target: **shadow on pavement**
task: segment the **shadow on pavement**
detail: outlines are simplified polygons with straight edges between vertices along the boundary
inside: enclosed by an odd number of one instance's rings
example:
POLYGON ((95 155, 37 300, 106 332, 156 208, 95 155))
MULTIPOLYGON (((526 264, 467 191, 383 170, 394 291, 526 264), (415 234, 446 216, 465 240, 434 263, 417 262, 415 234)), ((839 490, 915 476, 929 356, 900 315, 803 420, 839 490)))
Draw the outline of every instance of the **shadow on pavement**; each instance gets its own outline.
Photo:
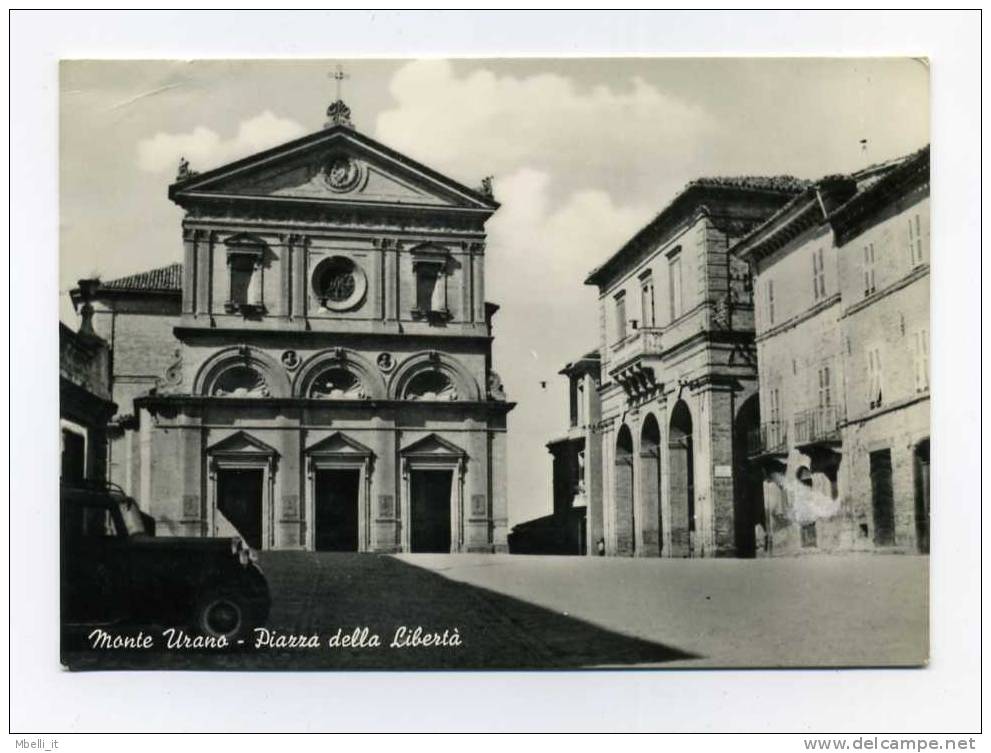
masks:
MULTIPOLYGON (((475 586, 460 583, 386 555, 297 552, 265 552, 260 562, 269 580, 273 601, 268 627, 276 635, 319 635, 320 648, 248 648, 218 651, 194 650, 94 651, 74 652, 66 657, 71 669, 242 669, 246 670, 569 669, 599 666, 654 665, 695 656, 675 648, 616 633, 536 605, 475 586), (398 627, 451 635, 456 627, 462 646, 390 647, 398 627), (342 636, 364 627, 380 638, 381 646, 361 648, 328 647, 328 641, 340 628, 342 636)), ((156 644, 165 644, 156 632, 156 644)))

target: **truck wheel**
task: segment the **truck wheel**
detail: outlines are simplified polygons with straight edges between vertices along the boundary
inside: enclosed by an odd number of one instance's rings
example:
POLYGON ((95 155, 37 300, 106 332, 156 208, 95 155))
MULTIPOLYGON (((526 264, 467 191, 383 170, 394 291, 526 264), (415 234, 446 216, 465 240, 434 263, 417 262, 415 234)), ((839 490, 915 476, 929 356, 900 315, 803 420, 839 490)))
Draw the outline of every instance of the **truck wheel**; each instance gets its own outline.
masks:
POLYGON ((240 595, 214 591, 210 591, 198 601, 194 615, 195 625, 201 634, 216 638, 223 637, 232 642, 248 633, 251 628, 249 615, 250 611, 244 599, 240 595))

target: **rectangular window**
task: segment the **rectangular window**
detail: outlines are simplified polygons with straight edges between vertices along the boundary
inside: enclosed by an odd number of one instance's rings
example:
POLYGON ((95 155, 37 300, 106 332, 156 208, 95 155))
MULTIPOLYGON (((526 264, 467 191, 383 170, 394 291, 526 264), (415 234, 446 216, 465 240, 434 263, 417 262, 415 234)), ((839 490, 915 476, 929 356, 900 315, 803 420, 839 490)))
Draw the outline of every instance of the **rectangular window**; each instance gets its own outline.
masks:
POLYGON ((914 333, 914 358, 915 390, 920 393, 928 391, 929 387, 928 376, 928 333, 927 329, 922 329, 914 333))
POLYGON ((641 278, 642 327, 655 327, 655 304, 654 287, 652 278, 652 274, 649 272, 641 278))
POLYGON ((908 247, 910 262, 913 267, 923 263, 923 242, 920 223, 920 215, 917 213, 908 219, 908 247))
POLYGON ((868 382, 868 400, 869 408, 873 409, 881 407, 882 403, 882 370, 880 353, 880 349, 875 346, 867 350, 868 382))
POLYGON ((447 302, 447 285, 446 262, 442 260, 426 259, 418 259, 413 262, 416 281, 416 299, 414 316, 443 317, 449 317, 447 302))
POLYGON ((626 308, 625 293, 620 293, 615 298, 616 337, 617 342, 623 340, 626 336, 626 308))
POLYGON ((818 371, 818 406, 821 410, 831 406, 831 371, 829 365, 823 365, 818 371))
POLYGON ((768 320, 768 324, 773 325, 775 321, 774 283, 774 281, 769 279, 767 282, 766 291, 767 308, 768 320))
POLYGON ((826 297, 825 296, 824 251, 821 247, 813 251, 813 293, 814 301, 818 301, 826 297))
POLYGON ((248 305, 254 268, 254 261, 250 256, 232 255, 230 259, 230 288, 229 299, 230 303, 240 306, 248 305))
POLYGON ((864 248, 864 293, 865 297, 874 293, 876 289, 875 282, 875 251, 873 243, 868 243, 864 248))
POLYGON ((670 317, 672 321, 678 318, 683 312, 683 300, 682 295, 683 289, 682 282, 681 255, 672 258, 669 262, 669 287, 670 317))

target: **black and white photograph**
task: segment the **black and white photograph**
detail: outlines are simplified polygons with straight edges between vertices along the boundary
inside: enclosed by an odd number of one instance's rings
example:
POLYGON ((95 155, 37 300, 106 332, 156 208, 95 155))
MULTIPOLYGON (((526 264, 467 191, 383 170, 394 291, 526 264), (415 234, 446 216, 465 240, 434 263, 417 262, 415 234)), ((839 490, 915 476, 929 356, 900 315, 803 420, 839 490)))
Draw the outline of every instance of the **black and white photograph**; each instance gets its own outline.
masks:
MULTIPOLYGON (((898 18, 923 30, 925 13, 749 13, 92 11, 21 14, 35 36, 76 22, 80 35, 40 50, 45 65, 16 85, 44 103, 35 118, 50 127, 44 165, 26 167, 31 146, 12 97, 12 186, 11 291, 11 373, 32 392, 11 391, 10 658, 28 696, 77 700, 19 706, 28 731, 72 732, 583 731, 858 733, 862 750, 889 748, 867 732, 932 732, 939 750, 975 748, 948 738, 971 713, 944 690, 950 666, 979 666, 981 518, 979 220, 973 118, 947 131, 948 54, 921 32, 903 45, 869 33, 898 18), (487 19, 493 35, 522 23, 517 47, 475 37, 487 19), (667 48, 647 34, 682 23, 686 39, 667 48), (729 44, 737 21, 769 47, 729 44), (106 692, 135 705, 94 712, 106 692), (929 721, 941 703, 956 721, 950 729, 929 721), (54 392, 55 312, 58 316, 58 396, 54 392), (183 28, 194 43, 169 46, 183 28)), ((959 692, 978 704, 973 678, 958 668, 959 692)), ((976 112, 976 98, 954 97, 954 107, 976 112)), ((31 744, 55 751, 52 735, 31 744)))
POLYGON ((62 661, 71 668, 471 668, 920 666, 928 659, 930 174, 927 63, 917 59, 714 60, 558 60, 261 61, 64 61, 60 67, 62 355, 62 661))

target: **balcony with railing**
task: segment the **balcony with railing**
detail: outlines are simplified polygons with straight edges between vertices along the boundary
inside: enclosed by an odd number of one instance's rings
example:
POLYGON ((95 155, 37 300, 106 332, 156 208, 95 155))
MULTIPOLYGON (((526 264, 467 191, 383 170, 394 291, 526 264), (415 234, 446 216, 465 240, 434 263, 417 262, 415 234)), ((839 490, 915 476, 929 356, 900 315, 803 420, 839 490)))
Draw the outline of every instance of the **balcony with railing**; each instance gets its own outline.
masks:
POLYGON ((774 455, 788 455, 787 423, 779 421, 772 421, 753 428, 748 432, 747 441, 747 450, 750 457, 774 455))
POLYGON ((795 414, 794 418, 795 430, 795 444, 799 447, 822 446, 833 446, 841 443, 841 434, 840 429, 842 418, 842 413, 836 405, 809 409, 795 414))
POLYGON ((654 327, 641 327, 613 346, 610 355, 608 371, 611 378, 617 382, 631 398, 645 397, 655 391, 659 385, 656 382, 653 368, 649 361, 651 357, 658 356, 662 353, 662 329, 654 327))

